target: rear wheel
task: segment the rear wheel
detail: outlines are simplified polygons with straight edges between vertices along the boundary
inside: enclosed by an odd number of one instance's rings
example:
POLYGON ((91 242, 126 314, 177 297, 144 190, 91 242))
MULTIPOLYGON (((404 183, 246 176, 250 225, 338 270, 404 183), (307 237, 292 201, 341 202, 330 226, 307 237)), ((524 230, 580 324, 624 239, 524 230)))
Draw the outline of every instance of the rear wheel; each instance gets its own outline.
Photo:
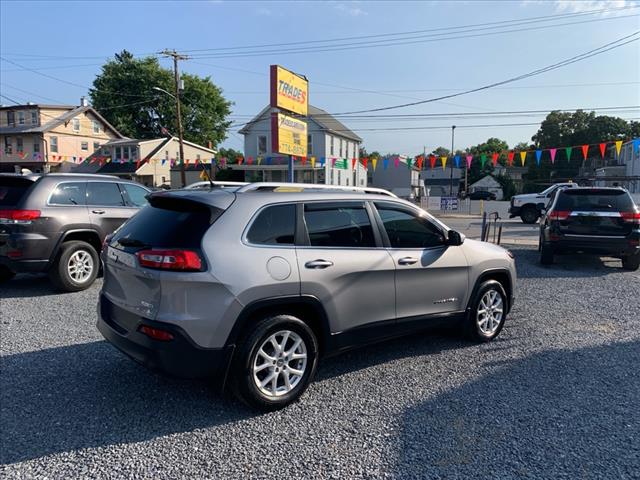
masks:
POLYGON ((532 224, 536 222, 540 216, 538 210, 533 206, 529 205, 522 208, 520 216, 523 223, 532 224))
POLYGON ((555 253, 553 247, 546 242, 544 242, 541 240, 539 249, 540 251, 540 263, 543 265, 550 265, 554 263, 554 257, 555 253))
POLYGON ((628 256, 622 258, 622 265, 625 270, 634 271, 640 269, 640 254, 636 254, 628 256))
POLYGON ((501 283, 495 280, 488 280, 481 284, 476 293, 466 318, 464 328, 466 336, 474 341, 481 342, 487 342, 495 338, 503 328, 506 317, 508 299, 504 289, 501 283))
POLYGON ((237 396, 251 407, 266 411, 282 408, 295 401, 303 394, 315 374, 318 354, 317 340, 312 330, 298 318, 288 315, 279 315, 266 318, 258 323, 240 346, 234 358, 231 381, 233 389, 237 396))
POLYGON ((53 284, 60 290, 69 292, 80 291, 86 289, 95 281, 99 268, 99 260, 98 255, 93 246, 83 241, 70 241, 63 244, 57 257, 49 272, 49 276, 53 284))
POLYGON ((0 266, 0 283, 10 280, 15 276, 15 273, 5 266, 0 266))

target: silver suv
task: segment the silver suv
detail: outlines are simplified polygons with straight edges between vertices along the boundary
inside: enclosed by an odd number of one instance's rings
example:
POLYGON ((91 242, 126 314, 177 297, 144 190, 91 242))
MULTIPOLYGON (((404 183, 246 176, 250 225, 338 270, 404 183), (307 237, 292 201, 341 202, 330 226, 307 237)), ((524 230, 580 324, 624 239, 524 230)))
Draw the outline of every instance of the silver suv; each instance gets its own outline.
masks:
POLYGON ((312 381, 319 358, 348 348, 420 330, 437 322, 461 327, 468 337, 484 343, 499 335, 514 299, 516 271, 512 255, 502 247, 467 239, 412 204, 383 191, 356 189, 329 189, 314 185, 253 183, 233 189, 189 190, 153 193, 148 198, 150 204, 117 230, 103 251, 104 279, 98 309, 98 329, 108 341, 137 361, 149 367, 182 377, 216 377, 229 384, 239 397, 252 406, 267 410, 283 407, 298 398, 312 381))

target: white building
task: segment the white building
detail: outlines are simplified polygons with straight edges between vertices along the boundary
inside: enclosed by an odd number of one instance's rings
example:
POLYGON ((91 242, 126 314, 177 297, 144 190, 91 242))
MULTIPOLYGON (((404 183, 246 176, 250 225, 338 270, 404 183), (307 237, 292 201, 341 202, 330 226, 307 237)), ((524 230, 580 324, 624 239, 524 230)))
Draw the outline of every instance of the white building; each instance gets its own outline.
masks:
POLYGON ((640 194, 640 147, 638 144, 638 138, 622 145, 618 161, 618 165, 624 165, 625 169, 624 175, 632 178, 621 182, 631 193, 640 194))
POLYGON ((385 159, 380 158, 377 162, 376 169, 369 171, 370 182, 370 186, 378 188, 382 188, 390 191, 402 198, 411 199, 418 199, 423 196, 422 189, 422 184, 420 178, 420 171, 413 162, 410 169, 407 163, 407 157, 401 155, 396 157, 391 157, 387 159, 387 169, 384 168, 385 159), (398 166, 395 165, 397 159, 398 166))
MULTIPOLYGON (((304 166, 299 158, 294 163, 294 178, 295 182, 341 185, 367 186, 367 171, 360 162, 359 151, 362 139, 343 124, 326 112, 309 104, 307 120, 308 141, 307 148, 307 159, 304 166), (311 157, 315 157, 315 163, 312 167, 311 157), (356 161, 356 168, 352 167, 354 157, 356 161), (320 160, 324 158, 324 167, 320 160), (336 159, 335 166, 332 159, 336 159)), ((244 137, 244 155, 245 161, 241 164, 229 164, 231 169, 244 171, 245 181, 262 181, 285 182, 288 177, 288 157, 273 151, 271 129, 271 109, 268 105, 239 131, 244 137)))

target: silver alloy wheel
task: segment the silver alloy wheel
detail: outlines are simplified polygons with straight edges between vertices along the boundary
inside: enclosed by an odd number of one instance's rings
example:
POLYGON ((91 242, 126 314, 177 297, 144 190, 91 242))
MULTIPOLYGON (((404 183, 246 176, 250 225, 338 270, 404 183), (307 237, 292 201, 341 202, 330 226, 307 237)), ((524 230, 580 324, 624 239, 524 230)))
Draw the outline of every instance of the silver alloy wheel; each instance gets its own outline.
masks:
POLYGON ((253 378, 256 386, 265 395, 271 397, 279 397, 288 393, 299 384, 306 370, 307 364, 307 351, 305 343, 298 333, 288 330, 282 330, 271 335, 262 343, 255 356, 253 363, 253 378))
POLYGON ((94 270, 94 262, 93 258, 89 252, 85 250, 78 250, 71 255, 67 264, 67 270, 70 277, 75 283, 82 284, 89 280, 94 270))
POLYGON ((503 317, 503 308, 504 306, 502 296, 499 292, 493 289, 489 289, 483 296, 478 305, 476 319, 479 328, 483 335, 489 336, 493 335, 497 330, 503 317))

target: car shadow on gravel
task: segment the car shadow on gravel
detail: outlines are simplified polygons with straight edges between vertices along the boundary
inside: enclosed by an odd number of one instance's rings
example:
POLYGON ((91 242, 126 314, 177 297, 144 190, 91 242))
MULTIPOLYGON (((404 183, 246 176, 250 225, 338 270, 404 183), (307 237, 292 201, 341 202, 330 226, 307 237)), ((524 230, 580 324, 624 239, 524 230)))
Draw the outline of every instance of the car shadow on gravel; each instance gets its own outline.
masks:
POLYGON ((0 378, 0 423, 2 427, 0 463, 14 463, 57 453, 116 444, 138 442, 175 433, 180 433, 241 420, 255 414, 243 406, 226 400, 205 382, 173 379, 152 373, 129 359, 105 342, 94 342, 17 354, 2 357, 2 374, 0 378))
POLYGON ((56 295, 63 295, 68 293, 57 291, 52 284, 46 274, 22 274, 17 276, 13 279, 0 284, 0 299, 21 298, 25 298, 56 295))
POLYGON ((553 265, 541 265, 539 261, 539 254, 536 247, 527 249, 523 248, 511 249, 516 258, 516 265, 518 276, 524 278, 547 278, 570 277, 576 278, 581 277, 598 277, 618 273, 627 273, 622 268, 621 260, 615 258, 581 254, 571 254, 557 255, 553 265))
POLYGON ((396 446, 397 458, 391 475, 398 478, 633 478, 640 470, 638 435, 640 428, 640 415, 637 408, 640 395, 640 377, 637 370, 640 363, 640 342, 635 341, 575 350, 548 351, 513 361, 507 361, 491 366, 492 371, 481 378, 409 409, 404 413, 396 446))

